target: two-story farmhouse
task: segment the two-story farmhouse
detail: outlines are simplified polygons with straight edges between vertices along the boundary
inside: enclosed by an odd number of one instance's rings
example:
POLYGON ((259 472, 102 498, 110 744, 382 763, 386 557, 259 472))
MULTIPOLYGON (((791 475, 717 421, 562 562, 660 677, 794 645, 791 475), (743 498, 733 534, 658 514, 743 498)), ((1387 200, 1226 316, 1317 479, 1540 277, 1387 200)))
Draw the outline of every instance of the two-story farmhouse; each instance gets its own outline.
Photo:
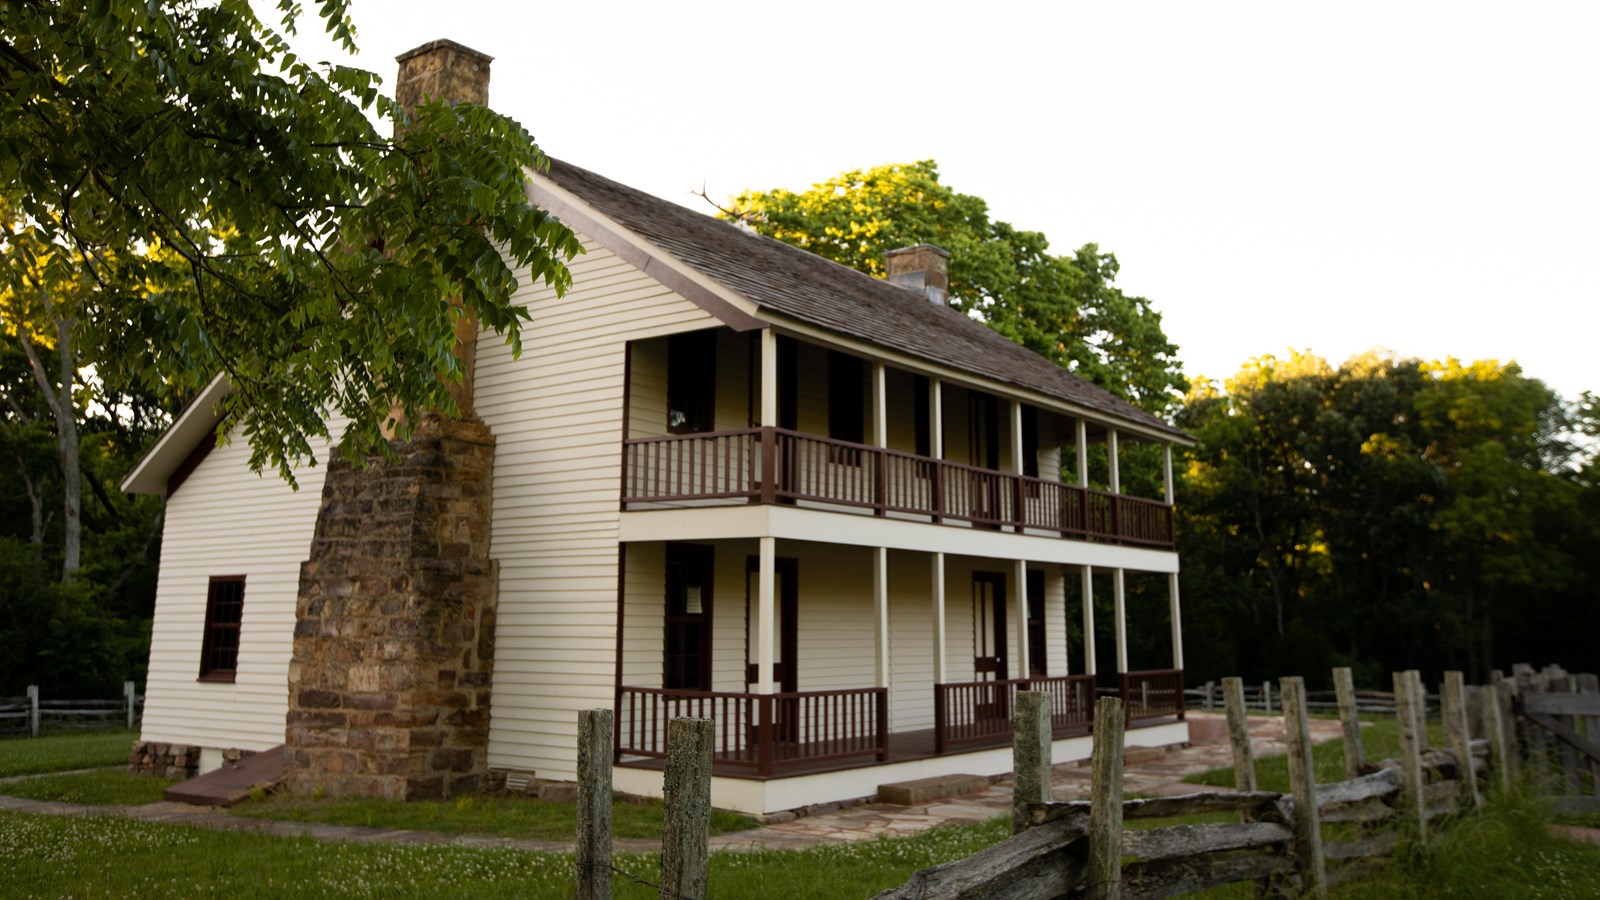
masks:
MULTIPOLYGON (((385 494, 362 499, 325 485, 326 466, 299 472, 300 491, 247 470, 244 441, 210 449, 222 381, 188 410, 125 482, 128 490, 168 495, 143 742, 197 748, 201 771, 219 765, 224 749, 263 750, 323 729, 324 773, 344 793, 387 793, 363 775, 405 770, 369 756, 389 752, 463 772, 480 765, 516 778, 573 779, 577 711, 602 706, 616 709, 615 782, 619 790, 658 794, 667 720, 677 714, 716 719, 714 804, 759 813, 870 795, 881 784, 947 773, 993 774, 1009 770, 1010 697, 1024 687, 1050 693, 1059 760, 1086 757, 1095 685, 1122 690, 1131 714, 1130 745, 1185 741, 1170 448, 1185 435, 989 330, 945 304, 945 252, 925 245, 889 254, 890 280, 878 280, 559 161, 528 178, 528 196, 579 232, 585 248, 564 298, 525 279, 518 299, 533 315, 521 360, 493 339, 478 343, 470 404, 489 437, 476 442, 493 465, 484 506, 486 565, 466 569, 490 588, 440 615, 468 614, 420 644, 403 602, 381 612, 387 625, 333 624, 328 604, 371 587, 372 575, 335 576, 319 553, 358 553, 362 517, 388 508, 385 494), (1173 659, 1162 671, 1128 671, 1122 584, 1125 570, 1167 574, 1173 659), (1118 493, 1117 446, 1130 440, 1166 445, 1166 498, 1158 501, 1118 493), (1119 671, 1096 674, 1092 602, 1094 572, 1111 573, 1119 671), (483 745, 477 756, 444 754, 435 724, 447 721, 483 745), (1109 448, 1110 491, 1086 487, 1090 445, 1109 448), (424 677, 404 668, 415 652, 447 660, 424 677), (1084 652, 1069 661, 1069 621, 1081 616, 1084 652), (440 648, 438 634, 456 634, 467 649, 440 648)), ((409 66, 487 82, 488 58, 439 41, 402 58, 402 86, 409 66)))

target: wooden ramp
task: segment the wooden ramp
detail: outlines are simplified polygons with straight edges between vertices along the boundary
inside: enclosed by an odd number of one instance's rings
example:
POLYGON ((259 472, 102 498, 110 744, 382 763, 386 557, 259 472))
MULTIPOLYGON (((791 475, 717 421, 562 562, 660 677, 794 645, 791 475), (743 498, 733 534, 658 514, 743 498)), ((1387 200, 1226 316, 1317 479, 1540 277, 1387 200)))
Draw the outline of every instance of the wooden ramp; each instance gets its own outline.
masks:
POLYGON ((270 789, 282 780, 284 745, 279 745, 268 750, 257 753, 233 763, 225 763, 221 768, 173 786, 163 791, 164 800, 199 805, 228 807, 244 799, 255 789, 270 789))

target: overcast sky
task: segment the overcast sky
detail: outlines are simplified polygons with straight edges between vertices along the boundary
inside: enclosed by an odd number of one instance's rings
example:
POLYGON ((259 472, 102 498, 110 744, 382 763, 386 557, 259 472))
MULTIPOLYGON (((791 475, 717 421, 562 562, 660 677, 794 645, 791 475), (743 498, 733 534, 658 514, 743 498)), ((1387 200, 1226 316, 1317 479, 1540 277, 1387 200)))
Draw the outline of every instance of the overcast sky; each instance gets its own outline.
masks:
MULTIPOLYGON (((1513 359, 1569 397, 1600 386, 1593 360, 1600 323, 1600 114, 1600 4, 1575 2, 1085 3, 661 2, 641 3, 354 0, 361 66, 381 73, 392 89, 395 55, 441 36, 494 56, 490 104, 528 126, 546 152, 658 195, 704 209, 693 189, 723 198, 744 188, 805 187, 845 169, 933 158, 952 188, 987 199, 994 217, 1048 235, 1058 253, 1092 240, 1119 256, 1123 289, 1151 299, 1190 374, 1224 378, 1253 356, 1305 349, 1336 362, 1372 347, 1405 356, 1513 359)), ((307 39, 303 49, 327 57, 329 45, 307 39)))

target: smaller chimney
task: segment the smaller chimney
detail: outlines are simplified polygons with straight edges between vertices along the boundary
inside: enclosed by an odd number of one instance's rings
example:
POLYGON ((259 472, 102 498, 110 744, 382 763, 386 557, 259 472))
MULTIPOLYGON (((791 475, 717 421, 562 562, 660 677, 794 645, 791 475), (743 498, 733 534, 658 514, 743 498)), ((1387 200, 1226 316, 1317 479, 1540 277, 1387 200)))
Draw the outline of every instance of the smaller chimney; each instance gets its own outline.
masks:
POLYGON ((430 42, 398 56, 399 71, 395 87, 395 98, 398 105, 409 111, 414 110, 424 99, 441 100, 487 106, 491 57, 450 40, 441 39, 430 42))
POLYGON ((915 291, 936 305, 945 306, 948 302, 948 252, 931 244, 925 243, 889 251, 884 256, 887 278, 890 283, 915 291))

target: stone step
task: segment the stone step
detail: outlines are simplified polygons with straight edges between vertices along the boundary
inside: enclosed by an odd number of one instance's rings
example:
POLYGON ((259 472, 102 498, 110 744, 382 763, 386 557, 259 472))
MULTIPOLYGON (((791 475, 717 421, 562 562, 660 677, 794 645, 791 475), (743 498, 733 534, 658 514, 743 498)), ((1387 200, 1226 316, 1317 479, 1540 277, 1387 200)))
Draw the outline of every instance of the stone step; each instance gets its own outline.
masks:
POLYGON ((880 785, 877 794, 879 802, 907 806, 922 805, 936 800, 985 790, 989 785, 989 779, 983 776, 964 774, 951 774, 880 785))

